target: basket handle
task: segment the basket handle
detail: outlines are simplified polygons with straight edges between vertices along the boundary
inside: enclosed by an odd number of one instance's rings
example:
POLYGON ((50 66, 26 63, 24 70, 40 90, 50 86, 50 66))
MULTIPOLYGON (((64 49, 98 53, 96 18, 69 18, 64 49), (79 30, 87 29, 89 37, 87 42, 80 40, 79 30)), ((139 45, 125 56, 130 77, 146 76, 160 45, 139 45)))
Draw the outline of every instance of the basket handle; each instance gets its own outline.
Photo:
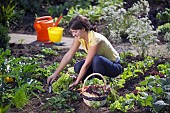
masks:
POLYGON ((89 77, 88 75, 84 81, 82 89, 83 90, 85 86, 86 81, 92 76, 96 75, 101 77, 103 79, 105 86, 107 85, 106 80, 103 75, 102 75, 99 73, 93 73, 89 75, 89 77))

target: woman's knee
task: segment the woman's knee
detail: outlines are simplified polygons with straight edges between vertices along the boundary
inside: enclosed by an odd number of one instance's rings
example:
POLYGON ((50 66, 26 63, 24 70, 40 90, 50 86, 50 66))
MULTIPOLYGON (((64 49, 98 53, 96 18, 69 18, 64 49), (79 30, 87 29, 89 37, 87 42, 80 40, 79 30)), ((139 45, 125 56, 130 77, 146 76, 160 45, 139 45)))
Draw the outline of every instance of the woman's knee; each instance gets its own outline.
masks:
POLYGON ((77 73, 79 73, 81 68, 84 63, 84 60, 77 62, 74 66, 74 71, 77 73))
POLYGON ((94 67, 99 65, 100 63, 101 65, 101 60, 100 56, 96 55, 95 55, 93 59, 92 63, 94 67))
POLYGON ((123 73, 123 66, 122 68, 121 64, 117 64, 117 68, 115 69, 114 76, 115 77, 123 73))
POLYGON ((77 74, 78 72, 79 74, 80 68, 76 63, 74 66, 74 70, 77 74))

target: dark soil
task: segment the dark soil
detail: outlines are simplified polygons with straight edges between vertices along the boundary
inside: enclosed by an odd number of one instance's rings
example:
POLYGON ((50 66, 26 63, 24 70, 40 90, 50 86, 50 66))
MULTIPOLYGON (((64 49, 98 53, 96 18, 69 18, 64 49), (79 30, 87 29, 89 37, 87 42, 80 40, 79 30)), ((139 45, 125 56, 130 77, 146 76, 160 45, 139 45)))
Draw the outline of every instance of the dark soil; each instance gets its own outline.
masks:
MULTIPOLYGON (((55 96, 52 92, 52 94, 48 93, 48 88, 45 82, 44 81, 44 86, 43 86, 46 91, 42 93, 38 93, 38 94, 40 97, 41 98, 33 97, 31 98, 29 103, 22 109, 12 108, 7 112, 9 113, 48 113, 54 110, 51 106, 46 107, 48 101, 47 99, 52 97, 55 96)), ((144 80, 144 77, 148 75, 149 74, 156 75, 157 73, 161 77, 165 76, 161 74, 157 71, 156 65, 164 63, 168 60, 166 59, 160 59, 159 61, 155 62, 155 64, 147 71, 146 71, 144 75, 141 75, 139 72, 139 77, 132 79, 129 80, 125 83, 124 88, 118 90, 118 94, 121 95, 125 95, 125 94, 133 92, 134 94, 136 84, 140 83, 138 82, 144 80)), ((18 44, 10 44, 12 55, 16 57, 24 56, 31 57, 33 56, 41 53, 40 51, 42 48, 42 46, 27 45, 23 44, 24 45, 18 44)), ((75 109, 75 113, 117 113, 122 113, 121 111, 117 110, 113 112, 112 112, 109 110, 109 106, 106 106, 98 108, 98 109, 87 106, 83 101, 82 97, 80 96, 78 100, 78 101, 73 102, 72 104, 75 109)), ((46 56, 45 55, 44 61, 45 59, 45 65, 49 65, 54 63, 55 62, 60 62, 63 56, 68 50, 69 49, 64 49, 60 50, 56 50, 60 53, 59 54, 58 56, 54 56, 50 55, 50 57, 46 56)), ((146 107, 142 107, 138 105, 137 105, 132 109, 127 112, 130 113, 151 113, 150 108, 146 107)), ((142 60, 142 59, 137 56, 138 57, 126 57, 129 59, 126 61, 131 62, 135 60, 137 61, 142 60)), ((62 109, 59 109, 60 113, 64 113, 66 112, 62 109)), ((43 63, 42 67, 44 65, 43 63)), ((47 79, 43 80, 46 81, 46 80, 47 79)))
MULTIPOLYGON (((45 103, 47 103, 47 99, 55 95, 53 94, 49 94, 47 91, 48 90, 46 84, 44 84, 44 88, 47 92, 41 93, 39 93, 40 99, 39 99, 35 97, 31 98, 29 103, 22 109, 12 108, 7 112, 10 113, 49 113, 53 110, 48 105, 48 108, 45 107, 45 103)), ((19 23, 18 21, 18 25, 11 25, 10 32, 29 34, 36 34, 36 33, 33 26, 35 20, 35 16, 36 15, 28 13, 30 14, 25 14, 25 17, 19 23)), ((10 48, 13 56, 17 57, 24 56, 31 57, 40 53, 40 51, 42 48, 41 46, 29 45, 22 45, 24 44, 18 45, 14 44, 10 44, 10 48)), ((124 95, 127 93, 134 92, 135 88, 135 86, 139 81, 143 80, 145 76, 149 73, 153 75, 158 73, 156 66, 161 63, 163 63, 168 60, 166 59, 167 60, 161 59, 159 60, 161 61, 155 62, 155 64, 152 68, 145 72, 144 76, 140 76, 140 73, 138 78, 135 78, 130 80, 125 83, 125 87, 121 89, 119 89, 119 95, 124 95)), ((97 109, 87 106, 83 101, 81 96, 79 100, 72 103, 75 109, 75 113, 122 113, 121 111, 117 110, 114 112, 110 111, 108 106, 105 106, 97 109)), ((164 3, 162 3, 160 7, 160 4, 155 4, 153 7, 151 3, 150 19, 151 19, 156 28, 160 23, 156 19, 155 15, 158 10, 163 10, 161 9, 168 6, 168 4, 164 3)), ((56 50, 59 52, 59 56, 45 56, 44 60, 46 65, 49 65, 55 62, 60 62, 63 56, 68 50, 69 49, 63 49, 61 50, 56 50)), ((127 112, 130 113, 151 113, 151 112, 148 107, 145 107, 135 106, 135 108, 127 112)), ((126 48, 117 48, 115 49, 119 51, 117 52, 122 52, 128 50, 129 45, 126 45, 126 48)), ((124 0, 128 2, 126 6, 126 7, 130 7, 132 3, 133 3, 138 0, 124 0)), ((137 57, 129 57, 129 62, 136 60, 141 60, 137 57)), ((65 111, 61 109, 59 113, 65 113, 65 111)), ((70 35, 65 32, 64 36, 70 35)), ((160 76, 164 76, 162 75, 160 74, 160 76)))

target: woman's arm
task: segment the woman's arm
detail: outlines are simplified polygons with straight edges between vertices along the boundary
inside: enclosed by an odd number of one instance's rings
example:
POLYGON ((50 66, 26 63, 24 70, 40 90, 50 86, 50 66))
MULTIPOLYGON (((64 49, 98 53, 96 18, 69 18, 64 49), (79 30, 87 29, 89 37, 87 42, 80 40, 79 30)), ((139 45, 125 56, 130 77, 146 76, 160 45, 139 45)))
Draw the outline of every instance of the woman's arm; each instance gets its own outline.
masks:
POLYGON ((61 61, 59 66, 53 74, 53 76, 52 74, 49 78, 48 76, 47 82, 48 84, 53 82, 56 78, 57 76, 60 72, 61 71, 63 70, 65 66, 69 63, 74 55, 78 49, 80 45, 80 43, 77 37, 75 37, 72 45, 68 52, 65 54, 61 61))

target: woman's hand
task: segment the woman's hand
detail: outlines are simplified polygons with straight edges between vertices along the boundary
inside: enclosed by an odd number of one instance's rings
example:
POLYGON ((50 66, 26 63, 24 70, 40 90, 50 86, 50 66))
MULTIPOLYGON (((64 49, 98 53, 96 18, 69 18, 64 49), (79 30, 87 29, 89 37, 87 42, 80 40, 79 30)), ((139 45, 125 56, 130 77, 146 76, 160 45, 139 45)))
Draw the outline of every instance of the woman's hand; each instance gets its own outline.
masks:
POLYGON ((49 76, 47 79, 47 83, 48 85, 54 83, 52 82, 56 79, 56 75, 52 74, 54 75, 49 76))
POLYGON ((69 85, 69 89, 73 90, 72 89, 80 82, 75 81, 75 82, 69 85))

